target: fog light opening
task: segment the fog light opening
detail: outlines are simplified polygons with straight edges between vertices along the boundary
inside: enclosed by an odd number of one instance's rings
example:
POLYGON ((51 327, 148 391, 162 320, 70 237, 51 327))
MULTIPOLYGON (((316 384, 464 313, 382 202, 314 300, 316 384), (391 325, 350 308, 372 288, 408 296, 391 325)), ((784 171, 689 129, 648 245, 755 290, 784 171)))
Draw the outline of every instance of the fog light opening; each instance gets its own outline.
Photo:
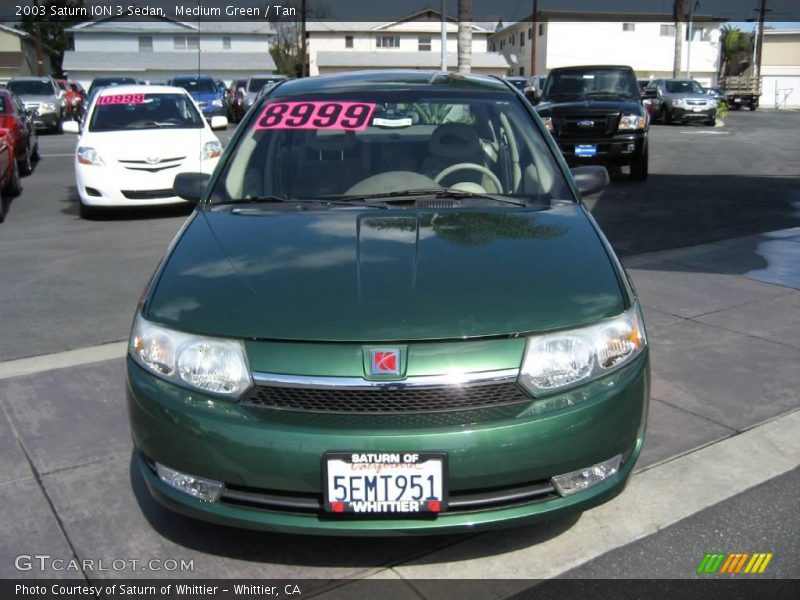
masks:
POLYGON ((225 484, 215 481, 179 472, 156 462, 156 471, 161 481, 173 488, 190 496, 209 502, 216 502, 221 495, 225 484))
POLYGON ((558 493, 562 496, 567 496, 580 491, 590 488, 614 475, 618 472, 621 463, 622 455, 620 454, 605 461, 586 468, 552 477, 552 482, 558 493))

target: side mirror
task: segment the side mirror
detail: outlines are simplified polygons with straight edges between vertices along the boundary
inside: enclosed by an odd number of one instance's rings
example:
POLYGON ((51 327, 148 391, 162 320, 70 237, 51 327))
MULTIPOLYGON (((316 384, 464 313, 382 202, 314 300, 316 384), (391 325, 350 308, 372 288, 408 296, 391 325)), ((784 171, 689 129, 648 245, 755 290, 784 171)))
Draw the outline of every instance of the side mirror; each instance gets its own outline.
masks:
POLYGON ((173 190, 176 196, 188 201, 195 203, 199 202, 210 178, 210 174, 194 172, 187 172, 176 175, 173 185, 173 190))
POLYGON ((583 166, 571 169, 572 175, 582 196, 586 196, 598 193, 604 190, 608 185, 610 181, 609 174, 605 167, 601 166, 583 166))
POLYGON ((211 129, 215 130, 220 129, 226 129, 228 125, 228 121, 226 117, 222 116, 213 116, 210 121, 210 125, 211 129))
POLYGON ((72 133, 76 134, 80 133, 80 124, 76 121, 73 120, 69 121, 62 121, 62 131, 65 133, 72 133))

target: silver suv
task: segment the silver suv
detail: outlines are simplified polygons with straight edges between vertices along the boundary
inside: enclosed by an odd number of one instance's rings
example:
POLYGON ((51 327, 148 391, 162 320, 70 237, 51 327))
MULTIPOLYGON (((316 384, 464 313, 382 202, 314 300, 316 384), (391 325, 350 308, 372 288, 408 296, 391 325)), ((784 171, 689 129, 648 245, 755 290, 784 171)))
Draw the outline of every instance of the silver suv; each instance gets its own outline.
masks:
POLYGON ((52 77, 43 76, 41 77, 17 77, 10 80, 7 85, 7 89, 15 93, 23 103, 26 110, 30 113, 37 128, 43 128, 56 133, 61 131, 61 123, 66 114, 67 105, 65 92, 61 89, 52 77))
POLYGON ((680 79, 654 79, 647 86, 643 96, 651 102, 651 113, 656 120, 664 124, 679 123, 686 121, 702 121, 708 125, 715 125, 718 102, 707 94, 702 86, 694 80, 680 79))

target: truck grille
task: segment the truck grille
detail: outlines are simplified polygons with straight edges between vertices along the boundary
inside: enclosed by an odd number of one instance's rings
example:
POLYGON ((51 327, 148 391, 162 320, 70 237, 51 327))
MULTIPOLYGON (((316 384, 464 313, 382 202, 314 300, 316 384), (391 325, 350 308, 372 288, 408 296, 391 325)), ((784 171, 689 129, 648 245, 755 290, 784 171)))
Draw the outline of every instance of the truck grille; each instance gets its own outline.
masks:
POLYGON ((387 414, 420 413, 467 410, 531 402, 531 398, 513 382, 425 388, 375 388, 353 389, 282 387, 267 385, 257 385, 246 396, 242 403, 268 408, 310 412, 364 414, 387 414))
POLYGON ((619 114, 588 114, 586 115, 564 115, 553 118, 557 133, 563 136, 586 138, 593 138, 609 136, 615 134, 619 121, 619 114))

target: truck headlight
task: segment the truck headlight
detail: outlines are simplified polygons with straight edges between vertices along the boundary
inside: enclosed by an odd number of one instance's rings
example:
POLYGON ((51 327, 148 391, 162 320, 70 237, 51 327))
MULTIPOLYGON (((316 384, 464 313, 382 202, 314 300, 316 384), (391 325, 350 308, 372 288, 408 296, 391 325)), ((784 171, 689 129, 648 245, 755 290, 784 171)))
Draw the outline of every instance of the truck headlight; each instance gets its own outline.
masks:
POLYGON ((222 148, 221 144, 218 140, 213 140, 208 142, 204 145, 200 155, 200 160, 207 160, 221 156, 222 148))
POLYGON ((221 99, 216 99, 211 102, 211 104, 212 106, 217 107, 222 107, 223 105, 223 103, 221 99))
POLYGON ((632 361, 646 346, 646 338, 639 307, 635 305, 621 314, 589 326, 548 334, 532 336, 528 338, 518 382, 534 396, 541 395, 600 377, 632 361))
POLYGON ((645 117, 631 114, 626 115, 622 115, 620 121, 618 129, 621 130, 633 130, 644 129, 646 122, 645 117))
POLYGON ((552 117, 546 116, 547 117, 542 117, 542 121, 547 130, 552 132, 553 130, 552 117))
POLYGON ((129 353, 135 362, 152 373, 168 381, 206 392, 236 398, 252 385, 242 341, 208 337, 179 332, 148 321, 137 313, 130 340, 129 353))

